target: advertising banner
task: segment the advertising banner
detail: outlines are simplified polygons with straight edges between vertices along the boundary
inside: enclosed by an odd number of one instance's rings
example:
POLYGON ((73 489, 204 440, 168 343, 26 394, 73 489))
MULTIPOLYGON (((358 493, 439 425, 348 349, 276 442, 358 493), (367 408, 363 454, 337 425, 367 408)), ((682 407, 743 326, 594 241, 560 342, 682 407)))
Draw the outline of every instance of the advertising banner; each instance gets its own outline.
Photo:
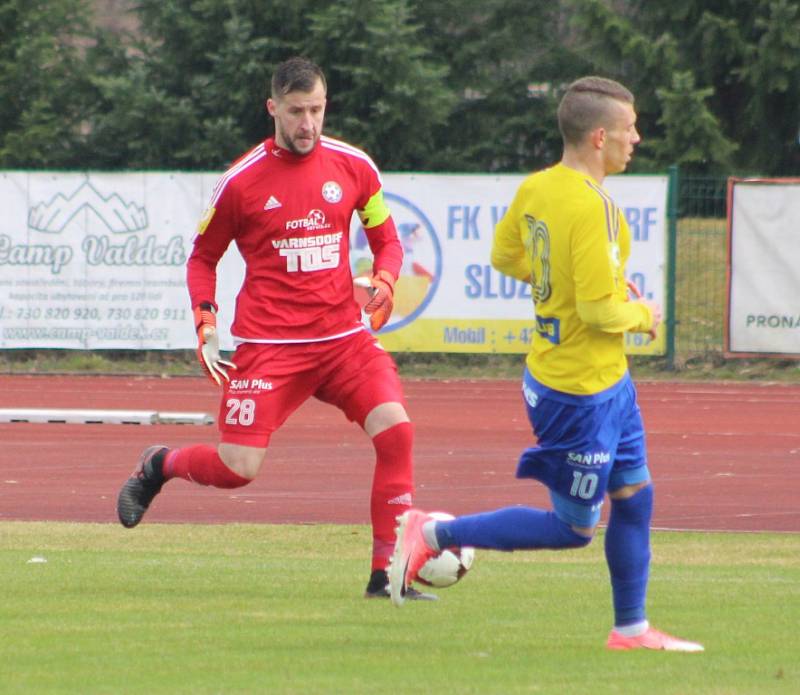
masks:
MULTIPOLYGON (((524 177, 517 175, 480 175, 396 174, 384 176, 385 189, 405 252, 405 261, 398 285, 395 314, 380 335, 381 343, 391 351, 478 352, 527 353, 535 318, 529 285, 495 272, 489 262, 494 226, 505 212, 524 177)), ((626 176, 606 178, 606 187, 625 214, 632 232, 632 249, 627 276, 635 282, 644 296, 665 305, 667 176, 626 176)), ((640 334, 626 336, 629 353, 662 354, 666 350, 663 330, 655 342, 640 334)), ((354 270, 359 271, 359 254, 370 256, 355 232, 351 235, 354 270)))
POLYGON ((192 316, 185 284, 185 265, 204 200, 209 198, 216 176, 162 173, 98 173, 2 173, 0 191, 4 214, 0 224, 0 347, 95 349, 140 348, 153 349, 189 348, 195 345, 192 316))
MULTIPOLYGON (((185 266, 196 229, 219 175, 169 172, 112 173, 1 172, 0 193, 4 214, 0 224, 0 348, 133 349, 190 349, 196 345, 185 281, 185 266)), ((529 286, 492 270, 489 260, 494 225, 504 213, 523 177, 518 175, 384 174, 384 192, 405 250, 405 261, 396 290, 395 314, 378 337, 390 351, 495 352, 526 353, 534 320, 529 286)), ((628 273, 646 297, 665 304, 667 176, 625 176, 608 178, 605 185, 627 217, 633 237, 628 273)), ((234 348, 229 333, 235 298, 243 278, 243 263, 234 246, 224 256, 218 269, 219 323, 223 350, 234 348)), ((351 229, 351 265, 355 274, 366 270, 372 262, 363 231, 355 215, 351 229)), ((629 353, 663 354, 663 334, 654 343, 645 336, 628 335, 629 353)))
POLYGON ((748 180, 732 179, 729 183, 729 272, 727 334, 727 353, 732 356, 767 355, 800 357, 800 274, 798 267, 800 252, 800 179, 768 180, 748 180))

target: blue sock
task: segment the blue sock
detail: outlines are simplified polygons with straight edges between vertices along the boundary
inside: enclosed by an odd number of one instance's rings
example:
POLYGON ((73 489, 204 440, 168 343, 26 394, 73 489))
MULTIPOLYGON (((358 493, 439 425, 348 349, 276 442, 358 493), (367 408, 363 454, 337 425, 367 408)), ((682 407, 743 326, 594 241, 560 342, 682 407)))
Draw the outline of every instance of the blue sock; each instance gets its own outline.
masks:
POLYGON ((611 580, 616 626, 625 626, 645 620, 645 606, 650 557, 650 524, 653 506, 653 487, 651 483, 629 498, 620 500, 611 500, 611 510, 605 540, 605 552, 611 580))
POLYGON ((516 550, 549 548, 556 549, 586 546, 592 539, 575 533, 570 525, 558 519, 554 512, 524 507, 509 507, 495 511, 459 517, 452 521, 438 521, 435 526, 436 537, 440 548, 467 546, 508 551, 516 550))

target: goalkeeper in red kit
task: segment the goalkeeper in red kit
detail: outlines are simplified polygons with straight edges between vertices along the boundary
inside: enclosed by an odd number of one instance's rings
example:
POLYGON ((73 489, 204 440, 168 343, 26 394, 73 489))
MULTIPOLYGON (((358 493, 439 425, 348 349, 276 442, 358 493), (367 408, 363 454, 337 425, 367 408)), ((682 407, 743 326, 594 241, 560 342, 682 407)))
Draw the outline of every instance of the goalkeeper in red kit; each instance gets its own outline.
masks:
MULTIPOLYGON (((374 256, 370 298, 364 309, 375 332, 387 323, 392 310, 394 285, 403 260, 402 246, 383 196, 380 175, 373 161, 358 148, 321 135, 326 105, 326 80, 319 66, 298 56, 281 63, 274 72, 266 108, 274 122, 275 134, 240 157, 219 179, 198 230, 187 266, 187 280, 199 342, 198 357, 207 375, 223 389, 219 413, 220 445, 198 445, 176 448, 158 445, 145 449, 134 472, 120 490, 117 507, 120 522, 128 529, 137 525, 164 483, 174 478, 221 488, 237 488, 252 482, 267 459, 270 436, 304 402, 312 396, 338 407, 372 439, 376 455, 370 507, 373 535, 371 571, 366 597, 388 597, 386 568, 393 548, 395 517, 411 508, 413 490, 412 429, 395 363, 362 324, 360 305, 355 301, 349 261, 349 227, 354 210, 359 216, 374 256), (220 357, 215 316, 216 267, 231 242, 235 243, 246 264, 245 278, 237 299, 232 331, 236 349, 230 362, 220 357)), ((413 598, 435 598, 416 591, 413 598)))

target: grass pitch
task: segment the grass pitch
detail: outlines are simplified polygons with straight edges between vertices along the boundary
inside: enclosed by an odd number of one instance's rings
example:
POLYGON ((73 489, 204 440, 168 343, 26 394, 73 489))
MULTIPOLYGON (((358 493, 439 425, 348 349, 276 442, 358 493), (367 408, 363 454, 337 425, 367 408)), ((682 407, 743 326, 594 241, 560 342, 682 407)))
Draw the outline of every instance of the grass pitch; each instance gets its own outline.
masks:
POLYGON ((363 526, 218 525, 206 526, 145 524, 132 532, 113 525, 0 522, 0 575, 3 587, 0 617, 0 689, 4 693, 501 693, 800 693, 798 621, 800 601, 800 535, 656 533, 649 603, 650 620, 659 627, 705 644, 705 654, 609 653, 603 647, 611 619, 610 595, 600 536, 587 550, 505 554, 479 550, 474 569, 459 585, 442 591, 437 603, 409 603, 397 610, 387 601, 363 600, 370 532, 363 526))

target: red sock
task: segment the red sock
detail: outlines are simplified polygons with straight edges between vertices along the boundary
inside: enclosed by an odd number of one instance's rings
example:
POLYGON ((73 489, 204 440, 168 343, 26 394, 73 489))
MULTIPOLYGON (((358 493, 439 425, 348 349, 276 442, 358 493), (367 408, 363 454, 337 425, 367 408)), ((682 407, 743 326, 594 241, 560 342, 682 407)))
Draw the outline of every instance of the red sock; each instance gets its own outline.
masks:
POLYGON ((384 431, 374 437, 373 442, 376 452, 376 460, 371 497, 371 515, 373 531, 373 546, 372 569, 386 569, 391 555, 395 540, 396 517, 410 508, 412 504, 413 486, 413 466, 412 461, 413 427, 410 422, 402 422, 384 431))
POLYGON ((164 477, 168 480, 177 477, 202 485, 228 489, 241 487, 251 482, 248 478, 242 477, 226 466, 219 456, 215 447, 208 445, 196 445, 168 451, 164 461, 163 468, 164 477))

